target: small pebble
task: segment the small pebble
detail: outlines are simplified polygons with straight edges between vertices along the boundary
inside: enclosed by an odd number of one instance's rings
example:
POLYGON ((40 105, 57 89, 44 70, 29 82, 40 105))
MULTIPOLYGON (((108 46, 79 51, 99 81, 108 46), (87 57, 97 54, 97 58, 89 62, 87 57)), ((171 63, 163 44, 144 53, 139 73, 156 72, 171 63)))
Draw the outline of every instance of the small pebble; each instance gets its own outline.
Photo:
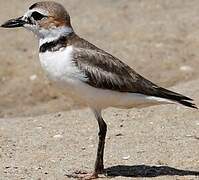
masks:
POLYGON ((60 113, 58 113, 54 116, 57 117, 61 117, 63 115, 60 113))
POLYGON ((183 65, 185 66, 181 66, 180 69, 180 70, 185 72, 189 72, 193 71, 193 68, 189 66, 183 65))
POLYGON ((92 144, 89 146, 92 148, 95 146, 92 144))
POLYGON ((31 77, 30 75, 30 80, 33 81, 37 79, 37 75, 32 75, 31 77))
POLYGON ((187 137, 193 137, 193 135, 187 134, 189 135, 184 135, 187 137))
POLYGON ((112 138, 109 136, 107 136, 106 139, 109 140, 112 138))
POLYGON ((59 134, 55 135, 54 134, 53 138, 59 139, 63 138, 63 135, 59 134))
POLYGON ((139 150, 141 151, 137 151, 137 153, 144 153, 146 151, 143 150, 139 150))
POLYGON ((130 155, 122 157, 123 160, 128 160, 130 157, 130 155))
POLYGON ((57 116, 60 117, 63 115, 60 113, 59 112, 57 116))
POLYGON ((114 136, 123 136, 123 134, 121 133, 119 133, 114 136))
POLYGON ((156 162, 160 165, 164 165, 165 163, 161 160, 159 160, 156 162))

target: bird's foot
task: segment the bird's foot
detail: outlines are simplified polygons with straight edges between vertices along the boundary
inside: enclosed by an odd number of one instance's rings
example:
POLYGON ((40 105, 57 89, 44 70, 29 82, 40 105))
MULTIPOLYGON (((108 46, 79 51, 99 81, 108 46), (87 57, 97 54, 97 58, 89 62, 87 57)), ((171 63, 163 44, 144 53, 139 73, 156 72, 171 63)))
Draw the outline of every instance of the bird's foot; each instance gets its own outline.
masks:
POLYGON ((79 171, 75 171, 71 176, 70 174, 70 177, 75 178, 81 180, 88 180, 97 179, 98 178, 98 174, 94 172, 95 173, 90 173, 83 171, 77 170, 79 171))
POLYGON ((94 173, 88 173, 86 174, 81 174, 77 175, 80 177, 77 177, 81 180, 90 180, 97 179, 98 178, 98 174, 94 173))

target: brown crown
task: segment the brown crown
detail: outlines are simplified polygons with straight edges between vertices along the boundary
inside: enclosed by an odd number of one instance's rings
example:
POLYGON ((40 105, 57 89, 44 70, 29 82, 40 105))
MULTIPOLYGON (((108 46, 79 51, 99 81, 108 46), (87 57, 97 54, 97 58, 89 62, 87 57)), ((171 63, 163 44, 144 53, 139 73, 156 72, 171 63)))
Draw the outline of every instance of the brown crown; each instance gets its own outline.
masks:
POLYGON ((55 21, 54 22, 57 27, 58 26, 65 25, 71 27, 70 17, 68 13, 64 7, 60 4, 52 1, 41 1, 43 2, 38 2, 29 7, 30 10, 37 8, 45 10, 49 12, 49 17, 50 15, 49 20, 55 21))

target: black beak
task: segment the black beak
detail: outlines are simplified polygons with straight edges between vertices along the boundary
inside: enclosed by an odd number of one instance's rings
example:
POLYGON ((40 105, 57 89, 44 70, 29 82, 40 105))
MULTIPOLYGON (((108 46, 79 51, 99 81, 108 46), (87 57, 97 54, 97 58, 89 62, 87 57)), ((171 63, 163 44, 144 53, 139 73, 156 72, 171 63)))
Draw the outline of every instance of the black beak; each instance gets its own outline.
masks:
POLYGON ((25 20, 22 20, 23 16, 15 19, 13 19, 9 20, 3 24, 2 23, 1 27, 6 28, 10 28, 23 27, 23 25, 27 23, 25 20))

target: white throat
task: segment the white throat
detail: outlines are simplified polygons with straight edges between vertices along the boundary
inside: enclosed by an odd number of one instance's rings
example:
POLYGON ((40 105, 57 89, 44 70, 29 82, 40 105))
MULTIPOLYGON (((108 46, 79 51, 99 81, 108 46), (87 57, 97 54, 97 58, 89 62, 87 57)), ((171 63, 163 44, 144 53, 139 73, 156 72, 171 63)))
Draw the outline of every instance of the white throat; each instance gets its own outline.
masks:
POLYGON ((66 36, 74 31, 73 30, 71 27, 61 26, 63 27, 56 27, 49 29, 41 29, 39 32, 39 44, 40 46, 48 42, 51 42, 58 39, 62 36, 66 36))

